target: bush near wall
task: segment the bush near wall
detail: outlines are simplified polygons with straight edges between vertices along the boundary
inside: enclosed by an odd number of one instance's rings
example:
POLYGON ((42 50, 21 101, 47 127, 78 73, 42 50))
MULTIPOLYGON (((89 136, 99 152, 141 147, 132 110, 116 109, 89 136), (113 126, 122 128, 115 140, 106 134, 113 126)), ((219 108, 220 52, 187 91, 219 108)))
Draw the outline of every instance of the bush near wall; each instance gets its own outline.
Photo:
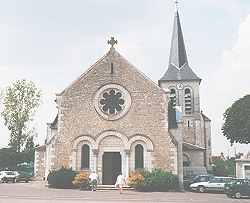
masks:
POLYGON ((138 191, 151 192, 164 192, 169 191, 178 190, 178 177, 175 175, 169 172, 165 171, 161 169, 155 169, 151 172, 147 171, 136 171, 131 173, 129 179, 129 185, 134 188, 138 191))
POLYGON ((58 170, 50 171, 49 175, 48 176, 48 181, 49 187, 54 188, 66 189, 67 188, 75 188, 74 184, 73 186, 73 181, 76 175, 76 172, 72 170, 72 168, 67 169, 69 168, 62 167, 62 168, 58 170))

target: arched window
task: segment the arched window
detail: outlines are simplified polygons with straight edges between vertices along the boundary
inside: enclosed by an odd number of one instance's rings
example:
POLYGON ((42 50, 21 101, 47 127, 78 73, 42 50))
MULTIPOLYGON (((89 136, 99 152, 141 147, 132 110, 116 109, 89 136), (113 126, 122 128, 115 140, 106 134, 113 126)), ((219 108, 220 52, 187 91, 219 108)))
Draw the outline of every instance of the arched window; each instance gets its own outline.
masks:
POLYGON ((85 143, 82 147, 81 154, 81 169, 89 169, 90 161, 90 147, 86 144, 85 143))
POLYGON ((135 147, 135 169, 143 169, 144 167, 144 150, 142 145, 141 144, 137 144, 135 147))
POLYGON ((176 90, 175 89, 171 89, 170 92, 170 99, 174 108, 176 105, 176 90))
POLYGON ((192 112, 192 102, 191 91, 188 87, 186 90, 185 88, 184 104, 185 102, 185 113, 187 114, 191 114, 192 112))
POLYGON ((183 167, 189 167, 191 164, 191 162, 189 158, 186 154, 183 154, 183 167))

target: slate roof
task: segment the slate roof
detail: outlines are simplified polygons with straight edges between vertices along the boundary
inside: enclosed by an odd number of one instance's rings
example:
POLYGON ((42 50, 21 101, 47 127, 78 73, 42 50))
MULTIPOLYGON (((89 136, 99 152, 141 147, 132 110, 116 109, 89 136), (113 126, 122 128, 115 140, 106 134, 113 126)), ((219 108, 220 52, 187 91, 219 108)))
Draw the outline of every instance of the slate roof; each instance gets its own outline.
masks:
POLYGON ((189 66, 186 52, 184 40, 181 26, 180 21, 180 19, 178 11, 176 11, 174 22, 173 32, 171 46, 169 62, 169 65, 167 70, 163 77, 159 80, 162 81, 169 81, 188 80, 197 80, 201 81, 201 80, 193 71, 189 66))
POLYGON ((206 116, 202 111, 201 114, 204 120, 207 121, 211 121, 211 119, 206 116))

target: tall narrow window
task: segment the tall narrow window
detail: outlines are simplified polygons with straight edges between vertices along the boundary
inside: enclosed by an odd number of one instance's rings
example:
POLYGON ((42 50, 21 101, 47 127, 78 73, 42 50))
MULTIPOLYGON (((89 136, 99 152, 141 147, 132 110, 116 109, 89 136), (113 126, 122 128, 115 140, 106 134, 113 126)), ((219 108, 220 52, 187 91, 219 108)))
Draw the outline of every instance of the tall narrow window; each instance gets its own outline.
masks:
POLYGON ((183 167, 189 167, 191 164, 191 162, 188 156, 184 154, 183 155, 183 167))
POLYGON ((89 169, 90 157, 90 147, 86 144, 85 143, 82 147, 81 156, 81 169, 89 169))
POLYGON ((114 65, 115 64, 111 63, 111 74, 113 74, 114 70, 114 65))
POLYGON ((135 169, 143 169, 144 167, 144 150, 142 145, 138 144, 135 146, 135 169))
POLYGON ((174 108, 176 105, 176 93, 175 89, 171 89, 170 92, 170 99, 173 106, 174 108))
POLYGON ((187 114, 191 114, 192 112, 192 103, 191 90, 187 88, 186 90, 185 88, 185 95, 184 99, 185 107, 185 113, 187 114))

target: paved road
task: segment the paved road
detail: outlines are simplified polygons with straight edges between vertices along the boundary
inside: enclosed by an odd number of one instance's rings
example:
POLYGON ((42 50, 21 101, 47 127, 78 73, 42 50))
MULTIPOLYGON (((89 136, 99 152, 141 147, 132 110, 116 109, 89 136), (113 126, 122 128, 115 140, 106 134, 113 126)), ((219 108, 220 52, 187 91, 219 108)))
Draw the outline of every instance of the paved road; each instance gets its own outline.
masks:
POLYGON ((0 185, 0 203, 78 203, 82 202, 87 203, 101 203, 99 202, 110 203, 114 202, 119 203, 131 202, 138 203, 159 203, 163 202, 172 203, 246 203, 246 202, 250 203, 250 199, 243 199, 239 200, 227 198, 224 194, 204 194, 187 192, 183 193, 176 193, 172 192, 168 193, 140 193, 132 191, 125 191, 124 194, 119 195, 118 191, 99 191, 95 192, 74 190, 48 189, 41 183, 34 182, 32 183, 1 184, 0 185))

